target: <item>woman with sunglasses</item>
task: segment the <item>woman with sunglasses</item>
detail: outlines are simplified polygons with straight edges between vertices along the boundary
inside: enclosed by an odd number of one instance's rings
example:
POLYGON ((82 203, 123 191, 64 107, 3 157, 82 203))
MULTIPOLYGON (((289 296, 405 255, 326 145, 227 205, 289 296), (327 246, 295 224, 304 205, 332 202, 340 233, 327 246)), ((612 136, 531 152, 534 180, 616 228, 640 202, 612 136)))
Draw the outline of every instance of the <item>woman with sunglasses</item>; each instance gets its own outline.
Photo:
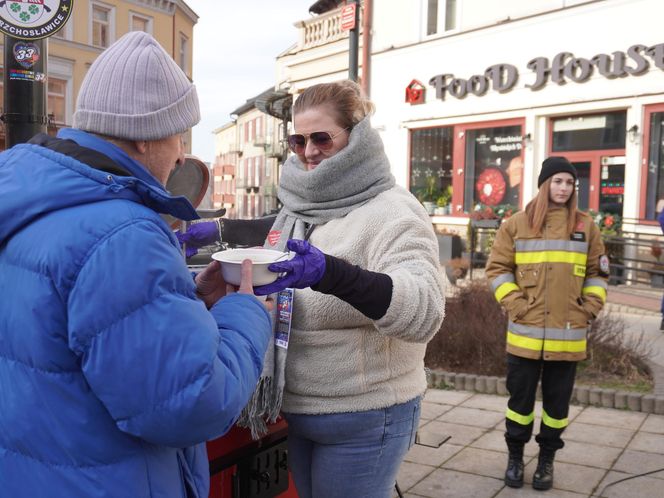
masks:
MULTIPOLYGON (((362 97, 358 84, 347 81, 311 86, 298 97, 293 108, 294 132, 287 141, 294 154, 283 165, 278 194, 283 206, 265 239, 265 247, 293 252, 291 260, 271 264, 270 270, 284 274, 275 283, 253 289, 258 294, 274 294, 286 288, 295 288, 288 353, 276 347, 275 371, 283 361, 285 373, 273 372, 270 382, 276 402, 255 399, 248 411, 272 419, 278 414, 282 394, 281 410, 289 425, 289 463, 300 498, 387 498, 391 496, 400 464, 415 438, 419 419, 421 398, 427 386, 423 360, 427 341, 440 329, 444 313, 444 288, 438 260, 438 246, 429 217, 416 199, 405 189, 396 185, 379 135, 369 124, 374 105, 362 97)), ((257 396, 265 395, 265 389, 258 389, 257 396)))

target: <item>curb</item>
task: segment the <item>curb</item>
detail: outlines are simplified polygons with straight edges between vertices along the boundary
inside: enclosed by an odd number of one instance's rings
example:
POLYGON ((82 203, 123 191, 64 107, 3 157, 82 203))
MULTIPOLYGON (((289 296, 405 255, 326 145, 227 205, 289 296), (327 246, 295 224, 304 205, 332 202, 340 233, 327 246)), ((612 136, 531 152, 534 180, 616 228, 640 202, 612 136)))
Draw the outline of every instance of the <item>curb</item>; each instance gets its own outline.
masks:
POLYGON ((650 316, 661 316, 661 313, 658 311, 626 305, 608 302, 604 306, 602 312, 613 313, 619 313, 636 314, 650 316))
MULTIPOLYGON (((664 396, 592 387, 583 385, 575 385, 572 396, 571 403, 581 405, 627 410, 653 414, 664 415, 664 396)), ((508 396, 504 377, 475 375, 474 374, 458 373, 427 369, 427 383, 429 388, 469 391, 484 394, 494 394, 508 396)), ((542 398, 538 388, 538 399, 542 398)))

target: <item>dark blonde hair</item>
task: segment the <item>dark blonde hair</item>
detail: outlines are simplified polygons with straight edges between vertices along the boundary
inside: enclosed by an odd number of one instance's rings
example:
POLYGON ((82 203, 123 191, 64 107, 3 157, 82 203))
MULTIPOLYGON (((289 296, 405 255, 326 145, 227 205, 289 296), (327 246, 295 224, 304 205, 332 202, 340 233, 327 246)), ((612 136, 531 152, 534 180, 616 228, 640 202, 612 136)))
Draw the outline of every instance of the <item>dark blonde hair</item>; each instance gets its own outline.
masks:
POLYGON ((367 116, 373 114, 375 107, 373 103, 364 96, 360 86, 351 80, 343 80, 338 82, 317 84, 305 89, 303 93, 299 95, 293 106, 293 113, 297 114, 311 108, 321 106, 328 106, 335 114, 335 120, 338 125, 349 130, 367 116))
MULTIPOLYGON (((537 194, 527 205, 525 210, 528 220, 529 227, 537 234, 542 234, 544 225, 546 220, 546 216, 550 203, 550 193, 551 177, 542 183, 537 194)), ((570 236, 574 231, 577 223, 577 197, 576 188, 566 203, 568 214, 567 231, 570 236)))

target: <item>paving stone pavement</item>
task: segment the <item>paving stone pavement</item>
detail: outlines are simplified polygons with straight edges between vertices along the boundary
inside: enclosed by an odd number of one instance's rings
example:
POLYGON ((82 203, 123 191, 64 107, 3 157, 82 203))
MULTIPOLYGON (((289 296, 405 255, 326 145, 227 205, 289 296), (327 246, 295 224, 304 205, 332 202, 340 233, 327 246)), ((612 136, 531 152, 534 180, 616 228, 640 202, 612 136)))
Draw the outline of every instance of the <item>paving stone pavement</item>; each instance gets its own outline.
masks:
MULTIPOLYGON (((507 401, 506 396, 455 390, 429 389, 424 398, 418 436, 420 443, 411 448, 400 470, 397 482, 405 498, 591 498, 664 498, 664 415, 590 406, 571 405, 569 416, 570 424, 563 435, 565 447, 556 453, 554 487, 548 491, 536 491, 530 486, 537 461, 538 447, 533 438, 526 446, 524 453, 525 483, 523 488, 513 489, 505 486, 502 480, 507 460, 507 450, 504 440, 504 414, 507 401), (440 447, 426 446, 448 437, 440 447)), ((626 322, 626 336, 643 334, 652 349, 651 365, 655 379, 654 395, 664 396, 664 333, 659 331, 661 298, 663 290, 642 286, 609 286, 605 312, 620 315, 626 322)), ((541 402, 537 401, 535 412, 541 414, 541 402)), ((539 427, 539 415, 535 421, 535 434, 539 427)), ((450 284, 449 296, 455 291, 450 284)))
MULTIPOLYGON (((400 470, 397 483, 405 498, 499 498, 522 497, 572 498, 591 497, 620 498, 630 497, 647 498, 662 498, 664 486, 664 416, 660 415, 597 407, 572 405, 569 414, 570 424, 563 436, 566 446, 556 454, 554 488, 546 492, 536 491, 531 487, 532 477, 536 465, 538 448, 533 438, 525 448, 525 486, 519 490, 506 487, 502 479, 508 456, 503 437, 506 396, 481 394, 471 392, 429 389, 423 401, 418 436, 420 443, 411 448, 400 470), (426 446, 449 436, 440 447, 426 446), (636 475, 655 471, 646 477, 636 475)), ((536 402, 536 414, 541 413, 541 402, 536 402)), ((536 430, 540 422, 536 419, 536 430)))

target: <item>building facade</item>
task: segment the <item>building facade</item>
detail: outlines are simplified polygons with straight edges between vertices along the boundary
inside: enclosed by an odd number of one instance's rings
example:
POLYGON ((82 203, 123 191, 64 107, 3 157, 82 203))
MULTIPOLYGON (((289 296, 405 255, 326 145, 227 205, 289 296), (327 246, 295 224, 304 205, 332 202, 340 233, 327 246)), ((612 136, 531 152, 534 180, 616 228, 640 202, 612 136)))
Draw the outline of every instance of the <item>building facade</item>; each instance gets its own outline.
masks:
MULTIPOLYGON (((506 0, 498 3, 484 0, 413 0, 407 7, 399 0, 364 0, 371 17, 370 62, 365 69, 360 60, 360 78, 370 82, 367 90, 377 109, 372 124, 380 131, 398 183, 409 189, 422 200, 438 201, 440 208, 431 220, 436 224, 466 226, 470 212, 487 207, 521 209, 537 193, 537 177, 542 160, 551 155, 564 155, 574 163, 579 173, 578 191, 580 208, 622 216, 625 229, 652 234, 660 232, 655 220, 657 202, 664 197, 664 124, 664 43, 658 27, 664 4, 656 0, 506 0)), ((299 23, 299 42, 277 58, 277 88, 288 87, 295 95, 312 83, 346 78, 348 37, 337 33, 328 20, 338 17, 344 2, 336 2, 333 10, 299 23)))
POLYGON ((236 187, 235 183, 239 160, 241 153, 238 143, 237 136, 237 127, 235 122, 230 122, 212 131, 215 136, 215 160, 212 170, 212 209, 226 208, 226 217, 232 218, 236 218, 237 214, 236 187))
POLYGON ((226 207, 227 216, 233 218, 249 219, 263 216, 277 210, 278 166, 283 155, 282 141, 278 138, 283 129, 279 121, 272 116, 263 112, 257 107, 257 103, 274 91, 269 89, 250 99, 231 113, 235 120, 215 130, 215 161, 213 171, 214 184, 213 203, 215 208, 226 207))
MULTIPOLYGON (((72 15, 66 25, 54 35, 48 38, 48 61, 47 72, 48 112, 53 128, 71 126, 78 90, 89 67, 102 51, 125 33, 137 30, 144 31, 152 35, 174 59, 191 80, 192 76, 193 28, 199 17, 183 0, 79 0, 74 3, 72 15)), ((191 150, 191 134, 185 137, 187 153, 191 150)))
POLYGON ((497 3, 474 1, 454 2, 439 0, 435 24, 426 11, 431 2, 421 2, 421 11, 399 16, 402 29, 382 25, 395 22, 396 0, 375 1, 371 96, 378 106, 373 125, 380 128, 398 181, 416 194, 425 189, 433 176, 436 193, 451 187, 451 217, 463 218, 478 207, 503 205, 521 208, 536 194, 540 163, 550 155, 564 155, 574 163, 579 173, 578 192, 580 209, 618 214, 632 230, 660 231, 654 221, 657 201, 664 197, 664 163, 661 158, 664 102, 664 46, 657 20, 664 11, 664 5, 654 0, 549 1, 531 2, 514 0, 497 3), (400 67, 399 77, 395 77, 393 67, 400 67), (451 20, 441 16, 441 12, 454 16, 451 20))

